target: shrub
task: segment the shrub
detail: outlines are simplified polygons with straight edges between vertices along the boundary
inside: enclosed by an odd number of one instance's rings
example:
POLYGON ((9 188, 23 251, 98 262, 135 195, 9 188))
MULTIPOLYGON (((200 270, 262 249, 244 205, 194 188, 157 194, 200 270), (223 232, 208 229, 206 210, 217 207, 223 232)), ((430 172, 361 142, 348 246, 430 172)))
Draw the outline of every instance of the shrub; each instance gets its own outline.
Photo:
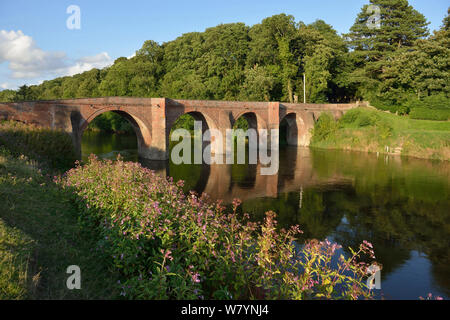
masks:
POLYGON ((358 120, 358 125, 361 127, 369 126, 373 126, 376 124, 377 120, 377 117, 375 116, 377 115, 364 113, 365 114, 361 114, 358 120))
POLYGON ((323 113, 319 118, 313 129, 312 142, 316 142, 330 139, 335 136, 334 135, 337 129, 338 129, 338 125, 334 118, 331 114, 327 113, 323 113))
POLYGON ((410 108, 406 106, 399 106, 397 109, 397 114, 400 115, 405 115, 409 114, 410 110, 410 108))
POLYGON ((351 124, 356 123, 357 119, 358 120, 361 113, 361 109, 360 108, 356 108, 348 111, 340 118, 339 122, 343 124, 351 124))
POLYGON ((395 113, 398 111, 399 105, 393 102, 380 100, 381 99, 378 99, 374 98, 370 100, 370 104, 376 108, 380 110, 386 111, 390 111, 391 113, 395 113))
POLYGON ((442 121, 446 121, 450 119, 450 110, 440 110, 424 108, 414 108, 410 113, 410 117, 413 119, 431 120, 442 121))
POLYGON ((70 135, 60 130, 53 130, 48 128, 38 127, 34 125, 26 124, 14 121, 4 121, 0 123, 0 144, 5 145, 14 155, 25 155, 31 159, 38 161, 40 165, 56 169, 66 169, 72 167, 76 159, 76 155, 70 135))
POLYGON ((450 119, 450 99, 443 94, 438 95, 434 95, 426 97, 422 100, 414 99, 408 103, 408 107, 411 109, 410 116, 413 119, 436 120, 446 121, 450 119))
POLYGON ((363 280, 366 275, 367 265, 356 261, 368 253, 370 258, 375 258, 370 244, 364 242, 357 252, 352 252, 347 259, 342 255, 335 258, 340 247, 327 241, 312 241, 300 248, 293 242, 300 231, 297 225, 288 230, 277 230, 274 212, 267 213, 264 223, 249 222, 248 215, 239 218, 236 211, 241 201, 233 201, 233 212, 226 212, 220 202, 212 203, 205 196, 199 197, 193 193, 186 195, 181 191, 182 182, 174 183, 171 178, 165 179, 136 163, 101 161, 92 156, 87 164, 70 170, 65 177, 57 180, 67 190, 73 192, 81 213, 80 222, 89 227, 95 227, 99 233, 98 250, 108 257, 112 266, 123 276, 119 284, 123 296, 136 299, 280 299, 335 298, 354 299, 371 296, 363 280), (331 265, 332 259, 338 261, 334 269, 331 265))

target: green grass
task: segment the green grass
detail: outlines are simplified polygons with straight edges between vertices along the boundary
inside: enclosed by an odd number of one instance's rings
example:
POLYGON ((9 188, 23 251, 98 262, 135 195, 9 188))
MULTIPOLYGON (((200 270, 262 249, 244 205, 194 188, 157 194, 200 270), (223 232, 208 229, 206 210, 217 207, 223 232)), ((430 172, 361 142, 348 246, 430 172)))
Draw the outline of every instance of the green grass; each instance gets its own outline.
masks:
POLYGON ((347 112, 337 123, 329 115, 321 116, 313 132, 312 147, 353 150, 369 152, 392 153, 422 158, 445 160, 450 160, 450 121, 415 120, 407 116, 400 116, 368 108, 357 108, 347 112))
POLYGON ((60 130, 53 130, 49 128, 40 127, 28 124, 24 124, 16 121, 0 121, 0 144, 4 145, 16 156, 25 155, 29 158, 39 162, 42 168, 54 171, 55 170, 65 171, 73 166, 76 159, 76 155, 70 135, 60 130))
POLYGON ((102 257, 96 250, 98 240, 94 232, 82 231, 77 219, 77 212, 70 195, 63 191, 47 177, 40 172, 36 163, 24 157, 15 157, 0 145, 0 299, 103 299, 117 296, 114 287, 117 278, 105 267, 106 263, 102 257), (69 290, 66 286, 67 277, 66 270, 69 265, 78 265, 81 269, 81 290, 69 290))

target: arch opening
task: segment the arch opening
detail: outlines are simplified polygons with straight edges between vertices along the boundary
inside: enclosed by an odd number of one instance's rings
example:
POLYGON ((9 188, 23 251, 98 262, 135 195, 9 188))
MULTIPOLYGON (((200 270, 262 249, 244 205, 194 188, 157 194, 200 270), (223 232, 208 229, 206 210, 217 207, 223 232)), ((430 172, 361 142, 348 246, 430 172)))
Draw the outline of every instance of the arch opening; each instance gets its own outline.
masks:
POLYGON ((110 159, 116 159, 119 153, 126 161, 138 161, 139 157, 146 157, 145 150, 150 144, 150 133, 143 122, 126 112, 119 110, 104 110, 93 115, 85 121, 80 130, 81 156, 85 161, 91 153, 95 154, 101 158, 110 159))
POLYGON ((298 129, 297 115, 294 113, 289 113, 284 117, 280 123, 279 131, 280 133, 279 138, 279 142, 280 146, 286 145, 293 146, 298 146, 299 127, 298 129))
POLYGON ((266 127, 262 120, 253 112, 245 112, 236 117, 236 119, 233 124, 233 139, 235 143, 237 142, 238 134, 235 130, 242 130, 244 135, 245 135, 246 149, 247 150, 250 148, 258 149, 259 145, 259 132, 258 130, 262 129, 266 129, 266 127), (254 130, 256 134, 256 140, 253 144, 249 139, 249 135, 247 134, 250 129, 254 130))
MULTIPOLYGON (((191 143, 191 163, 195 163, 195 157, 199 158, 197 153, 201 153, 201 159, 204 159, 205 154, 205 150, 209 145, 211 154, 221 154, 223 149, 223 145, 225 142, 225 136, 222 137, 222 146, 213 131, 208 138, 205 134, 207 130, 217 130, 217 127, 214 121, 205 114, 196 111, 192 111, 180 115, 173 123, 170 127, 168 135, 168 141, 169 159, 172 155, 172 149, 182 141, 182 137, 189 138, 191 143), (195 137, 195 122, 201 122, 201 137, 195 137), (198 145, 196 138, 201 139, 201 150, 195 149, 198 145), (172 136, 177 129, 182 129, 186 132, 177 133, 177 137, 172 136)), ((180 150, 179 155, 183 157, 183 151, 180 150)))

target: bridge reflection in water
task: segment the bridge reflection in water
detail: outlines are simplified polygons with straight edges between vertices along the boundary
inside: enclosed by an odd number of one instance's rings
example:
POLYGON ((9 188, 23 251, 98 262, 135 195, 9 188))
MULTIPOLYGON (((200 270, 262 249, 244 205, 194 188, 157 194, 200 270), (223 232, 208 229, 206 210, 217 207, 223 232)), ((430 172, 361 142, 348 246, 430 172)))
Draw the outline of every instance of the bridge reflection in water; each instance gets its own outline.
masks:
POLYGON ((335 188, 336 186, 351 185, 351 179, 336 175, 322 178, 314 171, 310 148, 285 147, 281 149, 279 171, 274 175, 260 175, 262 164, 249 165, 251 164, 236 165, 219 164, 185 165, 176 166, 167 161, 153 161, 145 159, 140 159, 141 165, 156 171, 159 175, 172 176, 175 180, 189 180, 185 186, 186 191, 193 190, 199 194, 206 193, 211 199, 222 200, 226 203, 231 203, 236 197, 244 201, 251 199, 268 197, 275 198, 281 193, 294 192, 300 192, 306 188, 314 187, 322 189, 327 188, 335 188), (192 175, 197 170, 197 174, 192 175))

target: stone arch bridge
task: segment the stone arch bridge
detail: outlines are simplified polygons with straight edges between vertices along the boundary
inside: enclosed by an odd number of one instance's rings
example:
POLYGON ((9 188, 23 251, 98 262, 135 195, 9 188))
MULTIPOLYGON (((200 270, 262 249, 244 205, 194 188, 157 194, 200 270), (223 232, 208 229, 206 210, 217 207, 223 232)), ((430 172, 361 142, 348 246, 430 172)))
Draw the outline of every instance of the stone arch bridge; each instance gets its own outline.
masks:
MULTIPOLYGON (((197 120, 202 121, 202 129, 215 129, 220 131, 225 138, 226 129, 231 129, 239 117, 246 117, 250 127, 256 129, 279 129, 282 121, 286 119, 286 139, 289 145, 309 146, 311 135, 310 130, 322 112, 330 112, 337 119, 350 109, 358 106, 358 104, 297 104, 274 102, 207 101, 203 100, 176 100, 164 98, 103 97, 101 98, 90 98, 9 103, 0 103, 0 119, 9 119, 57 129, 61 129, 69 133, 72 137, 76 151, 81 157, 81 139, 84 131, 92 120, 104 112, 111 111, 119 114, 126 118, 134 128, 138 142, 138 152, 140 157, 155 160, 168 160, 169 138, 170 130, 177 119, 184 114, 190 114, 197 120)), ((211 140, 211 150, 216 153, 224 153, 224 149, 211 140)))

